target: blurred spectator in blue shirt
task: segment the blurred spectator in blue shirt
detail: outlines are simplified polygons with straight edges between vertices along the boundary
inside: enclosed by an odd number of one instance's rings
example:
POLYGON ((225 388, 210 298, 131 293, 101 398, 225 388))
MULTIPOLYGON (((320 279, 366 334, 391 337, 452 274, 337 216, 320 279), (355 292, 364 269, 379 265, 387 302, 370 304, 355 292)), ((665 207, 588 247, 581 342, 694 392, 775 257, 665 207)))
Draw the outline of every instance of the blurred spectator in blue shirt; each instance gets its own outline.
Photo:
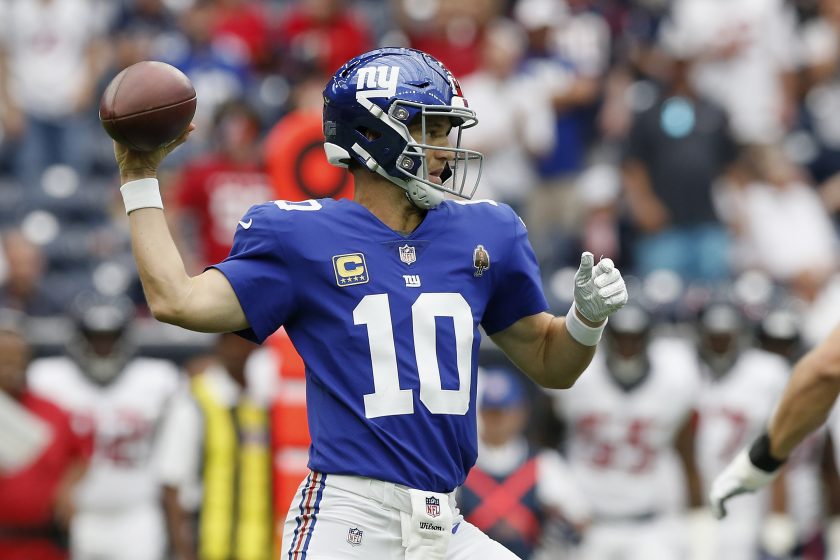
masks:
POLYGON ((690 59, 673 59, 670 81, 654 104, 636 115, 624 147, 623 162, 623 179, 626 199, 631 217, 640 236, 636 241, 634 255, 637 272, 646 275, 658 269, 674 270, 687 280, 713 281, 726 278, 729 272, 727 232, 717 219, 713 202, 713 185, 727 171, 737 154, 737 148, 729 133, 727 118, 723 110, 695 94, 687 79, 691 64, 690 59))

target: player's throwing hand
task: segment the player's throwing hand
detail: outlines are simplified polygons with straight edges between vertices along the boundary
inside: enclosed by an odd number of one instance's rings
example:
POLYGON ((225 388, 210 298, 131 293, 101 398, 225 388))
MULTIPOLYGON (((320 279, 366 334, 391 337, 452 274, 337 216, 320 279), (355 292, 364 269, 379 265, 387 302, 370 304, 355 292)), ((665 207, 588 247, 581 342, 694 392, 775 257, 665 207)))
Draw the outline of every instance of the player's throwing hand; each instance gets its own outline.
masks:
POLYGON ((124 181, 131 179, 135 179, 139 176, 155 177, 158 168, 165 157, 177 147, 186 142, 192 132, 196 128, 195 124, 190 124, 186 131, 170 144, 149 152, 133 150, 116 141, 114 143, 115 158, 124 181))
POLYGON ((589 252, 584 252, 581 256, 580 266, 575 276, 574 303, 578 310, 585 318, 594 323, 601 323, 610 315, 625 305, 628 299, 628 295, 624 280, 611 259, 607 258, 601 259, 597 265, 593 267, 595 257, 589 252))

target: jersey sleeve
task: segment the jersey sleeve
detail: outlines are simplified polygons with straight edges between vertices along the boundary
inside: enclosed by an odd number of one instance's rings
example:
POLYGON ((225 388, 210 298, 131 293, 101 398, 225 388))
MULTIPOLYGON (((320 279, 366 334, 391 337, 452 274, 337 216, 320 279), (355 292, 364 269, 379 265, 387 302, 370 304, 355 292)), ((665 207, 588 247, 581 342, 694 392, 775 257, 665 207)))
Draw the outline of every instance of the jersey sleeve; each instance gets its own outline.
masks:
POLYGON ((251 328, 237 333, 252 341, 261 343, 286 321, 294 310, 295 300, 292 272, 281 244, 281 217, 272 202, 252 207, 239 222, 230 254, 224 261, 212 266, 222 272, 231 284, 251 328))
POLYGON ((508 327, 523 317, 532 315, 548 310, 548 305, 543 293, 539 269, 534 252, 528 240, 527 231, 523 222, 512 210, 508 209, 513 222, 511 247, 507 254, 498 259, 490 255, 491 263, 502 268, 501 272, 495 279, 492 296, 489 301, 481 324, 489 336, 508 327))

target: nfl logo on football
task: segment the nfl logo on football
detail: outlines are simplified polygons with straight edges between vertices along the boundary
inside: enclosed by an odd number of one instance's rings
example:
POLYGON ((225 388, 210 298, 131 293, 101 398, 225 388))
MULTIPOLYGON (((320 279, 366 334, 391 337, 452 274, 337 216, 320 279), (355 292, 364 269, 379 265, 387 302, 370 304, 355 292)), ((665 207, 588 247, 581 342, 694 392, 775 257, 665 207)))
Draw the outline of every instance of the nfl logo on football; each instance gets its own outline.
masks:
POLYGON ((440 514, 440 502, 438 498, 432 496, 426 498, 426 512, 428 516, 433 517, 438 517, 440 514))
POLYGON ((362 541, 363 531, 356 528, 350 528, 348 532, 347 540, 350 545, 356 546, 360 545, 362 541))
POLYGON ((399 247, 400 259, 403 262, 408 265, 413 264, 416 260, 416 254, 415 247, 406 245, 405 246, 399 247))

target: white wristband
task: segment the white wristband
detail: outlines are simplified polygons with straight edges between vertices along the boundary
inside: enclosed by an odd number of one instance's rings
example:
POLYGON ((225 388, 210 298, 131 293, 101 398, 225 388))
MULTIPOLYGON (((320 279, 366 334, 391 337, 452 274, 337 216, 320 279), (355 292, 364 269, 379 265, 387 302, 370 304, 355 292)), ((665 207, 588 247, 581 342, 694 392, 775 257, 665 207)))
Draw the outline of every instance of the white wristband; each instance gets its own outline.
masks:
POLYGON ((586 346, 595 346, 599 342, 607 321, 606 319, 603 324, 597 327, 592 327, 583 323, 577 315, 574 302, 566 316, 566 329, 570 336, 578 342, 586 346))
POLYGON ((121 186, 120 190, 122 195, 127 215, 134 210, 145 208, 156 208, 163 209, 162 199, 160 193, 158 180, 155 178, 146 178, 137 180, 130 181, 121 186))

